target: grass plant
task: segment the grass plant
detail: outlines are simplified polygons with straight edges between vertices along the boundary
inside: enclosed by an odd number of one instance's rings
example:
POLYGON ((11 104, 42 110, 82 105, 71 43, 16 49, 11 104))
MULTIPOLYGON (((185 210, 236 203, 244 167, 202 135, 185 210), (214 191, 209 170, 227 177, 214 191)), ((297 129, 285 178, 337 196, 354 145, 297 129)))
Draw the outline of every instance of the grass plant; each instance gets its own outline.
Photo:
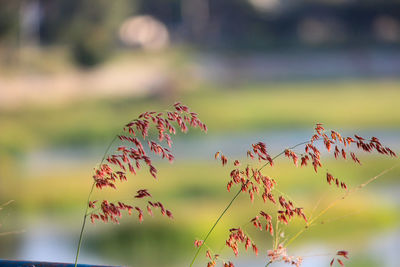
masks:
MULTIPOLYGON (((215 159, 220 160, 223 166, 233 164, 226 187, 229 192, 237 186, 236 192, 203 238, 194 240, 194 244, 197 248, 189 267, 193 266, 202 249, 206 247, 207 267, 214 267, 219 260, 224 267, 234 267, 233 261, 222 257, 209 246, 208 240, 216 227, 240 195, 248 195, 252 204, 257 197, 265 204, 260 211, 255 212, 255 217, 250 218, 246 223, 229 229, 226 246, 232 249, 234 255, 238 257, 241 245, 246 251, 250 248, 258 255, 259 249, 255 239, 251 237, 248 226, 253 226, 260 231, 266 231, 271 237, 272 245, 266 254, 267 259, 266 266, 279 262, 300 266, 303 260, 301 256, 290 256, 287 251, 288 246, 314 225, 321 223, 320 219, 333 207, 388 172, 393 170, 397 165, 388 168, 356 186, 348 186, 348 179, 337 176, 334 169, 325 169, 320 150, 324 149, 328 153, 332 153, 335 159, 352 161, 356 164, 362 164, 356 152, 370 153, 374 152, 387 156, 396 157, 396 153, 388 147, 383 145, 377 137, 365 138, 355 134, 354 137, 344 136, 333 130, 327 132, 322 124, 317 124, 311 138, 283 150, 275 156, 270 155, 264 142, 256 142, 247 152, 248 159, 241 162, 237 159, 231 160, 220 151, 215 154, 215 159), (279 189, 279 178, 264 174, 273 167, 276 159, 283 156, 287 157, 297 167, 311 166, 315 173, 322 170, 326 173, 325 179, 330 188, 334 187, 341 192, 340 197, 331 202, 325 208, 320 208, 320 200, 316 203, 311 211, 306 211, 295 199, 279 189), (297 220, 295 224, 299 224, 297 217, 304 222, 298 231, 290 231, 290 226, 297 220), (301 147, 305 151, 298 151, 301 147)), ((142 165, 147 166, 152 177, 157 178, 157 170, 149 154, 151 152, 172 162, 174 158, 170 149, 172 142, 170 135, 176 133, 174 122, 182 132, 186 133, 189 126, 207 131, 205 124, 199 120, 196 113, 191 112, 187 106, 176 103, 173 111, 161 112, 144 112, 136 119, 125 125, 123 134, 117 135, 107 148, 100 163, 94 170, 93 181, 88 197, 80 233, 75 262, 77 266, 86 220, 118 223, 123 211, 129 214, 137 213, 140 223, 144 217, 144 209, 151 216, 155 210, 160 210, 162 215, 173 218, 172 212, 159 201, 142 201, 152 197, 147 189, 139 189, 129 203, 120 201, 116 202, 92 200, 93 191, 109 187, 116 190, 118 181, 126 181, 128 172, 135 175, 142 165), (109 153, 113 143, 119 139, 122 143, 114 153, 109 153), (144 148, 142 142, 147 142, 148 148, 144 148)), ((340 250, 331 254, 331 267, 336 263, 344 267, 344 262, 349 259, 349 251, 340 250)))

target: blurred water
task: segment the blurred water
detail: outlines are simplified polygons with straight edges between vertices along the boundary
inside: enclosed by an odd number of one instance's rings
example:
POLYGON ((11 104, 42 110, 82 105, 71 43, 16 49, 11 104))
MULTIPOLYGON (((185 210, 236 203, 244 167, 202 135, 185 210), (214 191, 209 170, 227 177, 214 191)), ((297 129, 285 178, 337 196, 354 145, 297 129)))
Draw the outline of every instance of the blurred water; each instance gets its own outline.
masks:
MULTIPOLYGON (((314 132, 311 130, 304 130, 300 129, 295 131, 282 131, 284 130, 235 133, 220 135, 204 135, 193 138, 179 138, 173 139, 174 144, 172 150, 177 161, 184 160, 213 160, 214 153, 219 150, 230 157, 242 158, 250 148, 252 144, 261 141, 265 143, 270 154, 275 155, 281 152, 283 148, 288 148, 301 142, 308 141, 314 132)), ((86 150, 80 147, 79 148, 55 149, 42 150, 33 152, 26 157, 25 168, 36 172, 48 166, 86 166, 89 165, 96 166, 98 159, 104 152, 105 147, 86 150)), ((400 151, 400 130, 396 129, 395 130, 353 131, 348 130, 341 133, 345 136, 351 136, 355 133, 367 138, 378 135, 383 145, 387 146, 396 151, 400 151)), ((301 146, 298 151, 302 150, 301 146)))
MULTIPOLYGON (((24 260, 32 260, 58 262, 73 262, 76 248, 75 245, 76 240, 64 229, 62 225, 54 225, 43 222, 43 224, 39 223, 28 230, 23 239, 18 254, 17 259, 24 260)), ((350 261, 353 256, 359 257, 363 255, 376 260, 382 267, 398 267, 398 250, 400 247, 400 231, 394 230, 386 233, 379 234, 373 237, 370 242, 366 245, 367 249, 362 252, 358 251, 350 251, 350 261)), ((288 251, 288 255, 301 255, 303 258, 303 267, 327 266, 335 254, 336 250, 323 243, 316 243, 307 244, 288 251)), ((235 267, 260 266, 265 266, 267 260, 262 251, 258 257, 239 257, 234 259, 235 267)), ((81 253, 80 262, 92 264, 112 264, 99 255, 95 255, 83 250, 81 253)), ((278 267, 289 266, 283 263, 274 263, 274 266, 278 267)))
POLYGON ((384 233, 380 235, 373 239, 369 246, 368 251, 376 258, 380 260, 378 261, 384 262, 384 266, 391 267, 399 267, 399 260, 400 238, 400 230, 397 229, 391 232, 384 233))
MULTIPOLYGON (((64 263, 74 262, 76 251, 76 244, 78 239, 78 235, 71 235, 68 225, 64 225, 59 223, 52 223, 48 221, 39 221, 26 230, 21 243, 17 252, 17 260, 47 261, 54 262, 66 262, 64 263)), ((102 258, 97 254, 89 253, 83 250, 80 255, 79 263, 102 264, 107 264, 106 260, 102 258)))
POLYGON ((284 53, 265 53, 248 55, 224 56, 215 53, 203 54, 196 59, 198 72, 203 79, 218 82, 230 82, 263 81, 303 79, 311 80, 316 79, 349 78, 362 77, 366 78, 381 77, 398 77, 400 70, 400 53, 396 51, 378 50, 339 50, 341 51, 321 52, 314 51, 310 52, 287 51, 284 53))
POLYGON ((24 260, 42 260, 60 262, 72 262, 73 249, 74 245, 71 239, 59 224, 50 224, 44 221, 42 221, 30 227, 23 236, 23 241, 17 253, 17 259, 24 260))

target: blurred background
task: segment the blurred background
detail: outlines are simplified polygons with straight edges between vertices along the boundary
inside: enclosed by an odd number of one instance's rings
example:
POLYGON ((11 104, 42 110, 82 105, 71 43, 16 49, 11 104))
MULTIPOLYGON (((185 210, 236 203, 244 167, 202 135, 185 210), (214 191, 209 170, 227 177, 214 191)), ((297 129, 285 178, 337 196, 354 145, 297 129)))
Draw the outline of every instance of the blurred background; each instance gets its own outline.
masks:
MULTIPOLYGON (((96 196, 101 199, 131 199, 138 188, 147 188, 175 214, 173 222, 161 216, 147 217, 140 224, 135 216, 123 218, 120 225, 97 223, 86 227, 80 263, 138 266, 188 266, 195 252, 193 241, 202 238, 233 196, 225 190, 232 162, 225 169, 212 159, 218 149, 231 159, 244 159, 250 144, 261 141, 266 143, 272 155, 309 138, 316 122, 347 135, 377 136, 399 154, 400 146, 400 1, 394 0, 133 0, 0 0, 0 204, 12 202, 0 208, 0 258, 73 262, 86 199, 91 185, 93 168, 98 164, 109 142, 125 123, 144 111, 169 109, 176 100, 190 106, 209 127, 207 136, 196 130, 176 136, 173 149, 176 159, 173 165, 158 161, 159 181, 154 181, 145 170, 119 186, 118 192, 104 190, 96 196)), ((328 266, 332 256, 326 255, 341 250, 350 250, 350 259, 345 266, 398 266, 400 245, 400 167, 392 171, 336 206, 289 247, 289 254, 306 256, 303 266, 328 266)), ((317 212, 342 195, 342 191, 326 185, 323 169, 317 175, 309 168, 295 168, 288 159, 281 158, 264 173, 278 180, 278 188, 292 197, 310 216, 313 209, 317 212)), ((226 259, 232 259, 237 266, 266 266, 266 250, 271 247, 272 239, 264 232, 258 233, 248 226, 247 230, 260 246, 260 255, 256 258, 249 252, 236 259, 231 251, 224 247, 229 228, 243 226, 262 209, 272 208, 257 202, 249 206, 248 196, 241 196, 216 229, 207 245, 226 259)), ((361 154, 362 166, 327 156, 325 168, 351 186, 356 186, 397 163, 398 159, 361 154)), ((303 226, 299 219, 284 234, 289 237, 303 226)), ((206 266, 206 259, 201 255, 196 266, 206 266)))

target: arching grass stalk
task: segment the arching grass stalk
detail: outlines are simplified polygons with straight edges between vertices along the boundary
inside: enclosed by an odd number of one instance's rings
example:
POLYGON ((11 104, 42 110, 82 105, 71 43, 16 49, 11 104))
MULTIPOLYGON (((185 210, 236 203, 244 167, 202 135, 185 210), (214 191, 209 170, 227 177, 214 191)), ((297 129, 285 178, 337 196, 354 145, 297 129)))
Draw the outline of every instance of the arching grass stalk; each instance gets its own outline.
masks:
POLYGON ((108 146, 98 166, 94 169, 93 182, 87 200, 81 228, 79 238, 75 260, 75 267, 77 266, 84 231, 88 217, 90 217, 91 222, 100 221, 107 223, 118 223, 124 211, 130 215, 136 213, 140 222, 144 220, 144 210, 152 217, 154 210, 159 210, 163 216, 173 219, 173 214, 159 201, 146 201, 153 196, 145 189, 138 189, 135 195, 130 197, 130 204, 134 200, 132 205, 120 201, 112 202, 105 199, 101 201, 97 200, 91 199, 93 193, 95 189, 99 190, 110 187, 117 190, 118 182, 123 182, 128 180, 128 174, 136 175, 139 169, 145 166, 149 168, 150 175, 157 180, 157 168, 154 166, 151 155, 156 155, 172 163, 174 159, 170 149, 172 145, 171 135, 176 135, 176 128, 185 134, 191 128, 199 128, 202 132, 207 132, 207 126, 197 117, 197 113, 191 112, 188 107, 178 102, 173 105, 174 111, 157 112, 151 111, 142 113, 136 118, 124 125, 122 133, 115 136, 108 146), (112 153, 109 152, 113 144, 118 139, 123 143, 112 153), (149 137, 149 129, 155 129, 158 138, 149 137), (144 151, 146 145, 148 148, 149 152, 144 151))
MULTIPOLYGON (((204 238, 202 244, 198 247, 194 256, 190 264, 190 267, 192 267, 202 248, 213 231, 219 222, 232 205, 234 201, 235 201, 242 191, 242 189, 240 188, 217 219, 208 232, 204 238)), ((299 143, 289 148, 291 150, 296 148, 299 146, 309 143, 309 141, 306 141, 299 143)), ((286 149, 281 152, 273 157, 272 160, 274 160, 284 154, 286 149)), ((260 171, 265 167, 271 163, 267 162, 259 168, 260 171)))
MULTIPOLYGON (((83 220, 80 232, 79 238, 76 255, 74 265, 75 263, 75 267, 77 267, 78 260, 80 252, 81 244, 82 246, 82 241, 84 230, 85 227, 88 214, 89 202, 91 198, 95 185, 95 181, 93 181, 86 203, 86 206, 83 218, 83 220)), ((103 164, 104 161, 111 148, 112 144, 115 142, 118 137, 118 135, 115 135, 115 136, 109 144, 102 158, 99 165, 103 164)))
POLYGON ((346 191, 346 193, 342 196, 334 201, 325 208, 317 215, 313 218, 311 218, 304 228, 300 230, 290 239, 288 241, 285 245, 286 247, 290 245, 293 242, 303 233, 312 226, 313 226, 313 223, 330 209, 337 205, 340 201, 345 199, 350 195, 358 191, 369 184, 390 171, 397 167, 400 163, 397 163, 391 167, 382 171, 382 172, 356 187, 351 190, 346 191))

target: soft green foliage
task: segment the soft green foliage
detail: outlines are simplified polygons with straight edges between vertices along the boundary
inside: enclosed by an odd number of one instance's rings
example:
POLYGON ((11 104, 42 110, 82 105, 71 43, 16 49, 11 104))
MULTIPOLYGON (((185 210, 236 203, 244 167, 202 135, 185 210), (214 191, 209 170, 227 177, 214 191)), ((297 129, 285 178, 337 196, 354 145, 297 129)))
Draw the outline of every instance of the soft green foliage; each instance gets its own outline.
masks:
MULTIPOLYGON (((317 122, 323 122, 327 125, 343 129, 398 129, 400 122, 400 111, 397 101, 400 97, 400 82, 396 81, 341 81, 343 82, 285 83, 244 86, 240 88, 221 88, 217 89, 213 86, 200 85, 196 91, 184 93, 181 97, 182 102, 186 103, 200 114, 209 127, 211 134, 217 133, 238 132, 296 127, 310 129, 317 122)), ((72 103, 59 107, 38 108, 29 107, 16 111, 0 111, 0 121, 2 128, 0 135, 0 144, 3 149, 20 151, 31 147, 52 146, 60 146, 100 144, 105 142, 119 129, 121 122, 126 122, 137 115, 143 110, 153 109, 158 110, 164 105, 163 101, 152 98, 139 99, 135 98, 107 101, 98 100, 94 101, 88 100, 72 103)))

